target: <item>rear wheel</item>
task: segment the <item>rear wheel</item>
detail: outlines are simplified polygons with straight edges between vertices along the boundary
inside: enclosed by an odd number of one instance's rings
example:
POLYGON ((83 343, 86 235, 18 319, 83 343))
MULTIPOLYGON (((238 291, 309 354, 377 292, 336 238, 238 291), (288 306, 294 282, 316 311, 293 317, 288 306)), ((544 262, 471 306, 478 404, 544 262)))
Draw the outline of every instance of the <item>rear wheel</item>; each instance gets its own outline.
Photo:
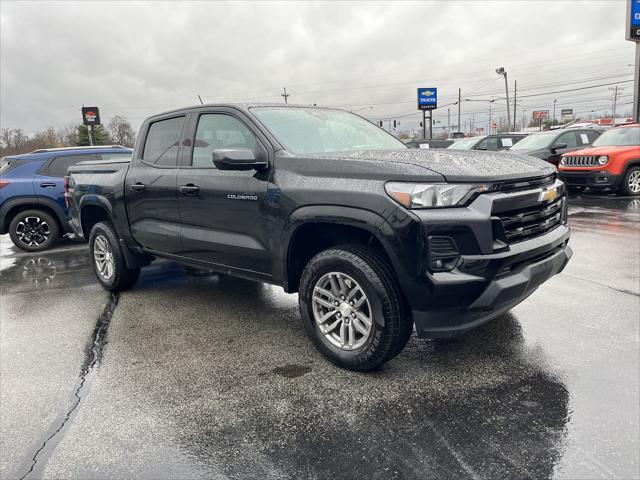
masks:
POLYGON ((636 196, 640 195, 640 166, 635 166, 628 169, 623 179, 620 189, 621 193, 625 195, 636 196))
POLYGON ((344 246, 323 251, 314 257, 305 268, 300 282, 299 303, 304 325, 319 351, 338 366, 352 370, 363 371, 375 369, 401 352, 410 337, 413 324, 390 265, 378 252, 362 246, 344 246))
POLYGON ((59 237, 60 229, 56 219, 49 214, 41 210, 26 210, 17 214, 10 223, 9 228, 10 237, 15 246, 23 250, 31 252, 36 252, 45 250, 52 247, 59 237))
POLYGON ((107 222, 99 222, 92 228, 89 239, 90 255, 94 271, 98 280, 103 287, 110 291, 119 291, 131 288, 138 280, 140 273, 140 268, 131 269, 127 268, 122 249, 116 233, 112 225, 107 222))

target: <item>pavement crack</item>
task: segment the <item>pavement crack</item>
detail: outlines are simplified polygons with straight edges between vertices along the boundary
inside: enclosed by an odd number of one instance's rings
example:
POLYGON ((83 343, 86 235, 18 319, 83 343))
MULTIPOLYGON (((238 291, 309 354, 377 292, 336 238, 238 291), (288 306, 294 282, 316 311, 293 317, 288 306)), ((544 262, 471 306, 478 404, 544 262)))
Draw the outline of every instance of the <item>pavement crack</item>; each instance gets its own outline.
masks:
POLYGON ((88 383, 101 361, 103 353, 103 348, 106 343, 107 332, 114 312, 119 300, 118 292, 112 292, 102 312, 96 322, 89 346, 86 351, 86 355, 80 370, 78 386, 74 392, 71 406, 68 411, 55 421, 46 438, 29 461, 30 465, 28 469, 19 479, 23 480, 36 471, 42 471, 55 446, 60 440, 60 435, 65 429, 85 395, 88 383))
POLYGON ((607 285, 594 280, 568 274, 563 272, 562 275, 569 277, 573 279, 584 281, 604 287, 622 293, 636 296, 640 298, 640 293, 631 290, 618 288, 607 285))

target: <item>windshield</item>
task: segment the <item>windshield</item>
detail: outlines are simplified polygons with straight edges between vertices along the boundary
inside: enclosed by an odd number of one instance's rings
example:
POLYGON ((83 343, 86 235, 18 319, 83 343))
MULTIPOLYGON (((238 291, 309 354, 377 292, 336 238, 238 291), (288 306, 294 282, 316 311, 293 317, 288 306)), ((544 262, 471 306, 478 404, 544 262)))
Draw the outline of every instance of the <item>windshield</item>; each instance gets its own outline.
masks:
POLYGON ((472 137, 459 140, 447 147, 447 149, 464 150, 469 150, 473 148, 477 143, 485 137, 483 136, 475 136, 477 137, 472 137))
POLYGON ((621 128, 616 128, 606 131, 593 142, 591 146, 640 146, 640 127, 623 127, 621 128))
POLYGON ((291 152, 301 154, 356 150, 401 149, 408 148, 405 144, 363 118, 346 111, 314 108, 286 107, 257 107, 250 109, 281 143, 291 152))
POLYGON ((508 150, 535 150, 543 148, 547 148, 553 141, 557 137, 557 132, 549 132, 547 133, 540 133, 531 135, 526 137, 519 141, 508 150))

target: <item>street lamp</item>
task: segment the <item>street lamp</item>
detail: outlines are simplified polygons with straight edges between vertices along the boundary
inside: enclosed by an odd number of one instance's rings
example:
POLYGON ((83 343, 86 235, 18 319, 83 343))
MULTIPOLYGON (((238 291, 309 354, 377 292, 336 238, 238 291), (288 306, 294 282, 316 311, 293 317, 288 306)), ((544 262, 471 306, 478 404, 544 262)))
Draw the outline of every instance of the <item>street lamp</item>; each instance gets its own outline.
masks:
POLYGON ((557 99, 554 99, 553 104, 553 122, 555 125, 556 121, 556 105, 557 99))
POLYGON ((509 108, 509 99, 508 84, 507 73, 504 67, 500 67, 495 70, 497 74, 504 77, 505 84, 506 98, 507 114, 507 118, 508 130, 511 131, 510 111, 509 108))

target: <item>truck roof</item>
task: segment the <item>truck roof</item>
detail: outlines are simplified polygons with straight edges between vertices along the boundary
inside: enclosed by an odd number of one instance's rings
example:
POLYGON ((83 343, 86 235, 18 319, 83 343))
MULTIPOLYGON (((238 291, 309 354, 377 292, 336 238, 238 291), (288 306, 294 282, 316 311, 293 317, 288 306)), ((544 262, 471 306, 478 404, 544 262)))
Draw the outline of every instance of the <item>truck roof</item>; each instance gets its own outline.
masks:
POLYGON ((292 104, 257 102, 248 103, 238 102, 233 103, 212 103, 200 105, 195 105, 169 110, 152 115, 148 118, 153 118, 162 116, 173 113, 179 113, 197 109, 201 109, 215 107, 220 107, 235 108, 241 110, 247 111, 251 108, 258 107, 279 107, 302 108, 333 110, 344 110, 336 107, 312 105, 292 104))
POLYGON ((94 146, 86 146, 64 147, 49 148, 43 149, 38 149, 26 154, 36 154, 40 153, 68 151, 83 150, 88 150, 111 149, 126 149, 130 148, 119 145, 98 145, 94 146))

